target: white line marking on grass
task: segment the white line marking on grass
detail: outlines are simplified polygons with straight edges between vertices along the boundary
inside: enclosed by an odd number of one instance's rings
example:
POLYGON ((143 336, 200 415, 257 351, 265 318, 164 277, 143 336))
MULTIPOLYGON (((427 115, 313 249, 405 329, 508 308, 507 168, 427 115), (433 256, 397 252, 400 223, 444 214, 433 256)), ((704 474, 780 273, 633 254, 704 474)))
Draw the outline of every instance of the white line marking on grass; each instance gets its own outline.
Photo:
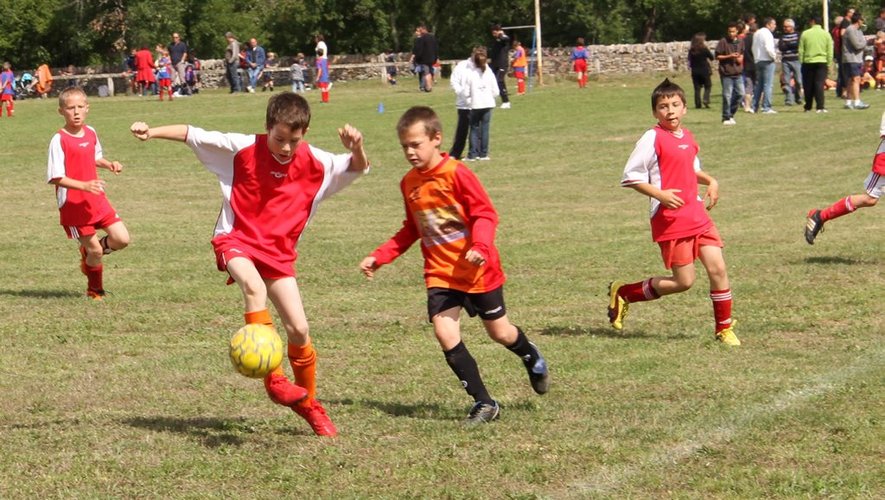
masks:
POLYGON ((800 388, 787 390, 774 396, 769 402, 759 404, 730 414, 715 427, 700 431, 696 437, 668 447, 662 447, 649 453, 646 457, 633 464, 609 466, 602 466, 594 470, 592 475, 585 480, 571 484, 566 491, 552 496, 573 496, 584 497, 590 494, 611 493, 643 470, 669 467, 691 456, 702 448, 714 446, 731 439, 754 419, 774 415, 811 399, 831 392, 855 378, 865 371, 879 370, 885 361, 881 350, 868 357, 858 359, 855 363, 844 368, 824 374, 800 388))

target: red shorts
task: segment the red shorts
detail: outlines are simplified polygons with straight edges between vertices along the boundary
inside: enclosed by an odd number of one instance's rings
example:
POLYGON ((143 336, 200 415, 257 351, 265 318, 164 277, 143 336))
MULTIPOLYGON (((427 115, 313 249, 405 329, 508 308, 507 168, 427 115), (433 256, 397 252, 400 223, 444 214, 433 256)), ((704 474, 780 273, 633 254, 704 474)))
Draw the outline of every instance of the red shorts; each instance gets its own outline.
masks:
POLYGON ((661 250, 662 259, 666 269, 670 269, 674 266, 682 266, 691 264, 699 257, 700 247, 705 246, 715 246, 720 248, 725 247, 715 226, 711 226, 707 231, 695 236, 670 240, 662 241, 658 243, 661 250))
MULTIPOLYGON (((239 257, 245 258, 251 261, 262 278, 273 280, 296 276, 292 263, 282 263, 271 258, 264 253, 256 250, 249 245, 228 237, 217 238, 211 240, 215 251, 217 268, 226 273, 228 263, 231 259, 239 257)), ((228 284, 232 283, 233 279, 229 279, 228 284)))
POLYGON ((520 67, 518 68, 513 68, 513 70, 514 78, 519 79, 524 79, 525 77, 525 69, 524 67, 520 67))
POLYGON ((317 85, 318 88, 322 90, 321 91, 327 92, 329 87, 329 82, 318 82, 317 85))
POLYGON ((585 59, 576 59, 573 64, 574 71, 576 72, 580 72, 582 73, 587 72, 587 60, 585 59))
POLYGON ((162 87, 170 87, 171 85, 171 79, 169 78, 160 78, 159 81, 158 85, 162 87))
POLYGON ((98 229, 103 229, 117 222, 121 222, 121 219, 113 208, 111 207, 109 211, 99 217, 97 221, 87 225, 79 226, 63 226, 68 238, 71 239, 78 239, 82 237, 90 236, 96 234, 98 229))
POLYGON ((0 101, 14 101, 14 95, 12 94, 7 94, 3 93, 5 94, 0 94, 0 101))

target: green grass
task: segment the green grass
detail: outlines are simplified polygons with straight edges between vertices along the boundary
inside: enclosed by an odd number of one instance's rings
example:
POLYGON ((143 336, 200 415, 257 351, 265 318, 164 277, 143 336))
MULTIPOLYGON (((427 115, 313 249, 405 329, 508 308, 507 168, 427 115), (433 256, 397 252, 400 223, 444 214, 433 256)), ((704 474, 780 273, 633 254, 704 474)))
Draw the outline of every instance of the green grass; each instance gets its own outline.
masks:
POLYGON ((299 246, 299 278, 319 357, 319 393, 341 433, 337 440, 317 439, 296 415, 268 402, 260 383, 235 374, 227 359, 226 342, 241 323, 241 296, 216 269, 209 241, 219 205, 218 184, 181 143, 138 142, 127 133, 130 122, 191 123, 209 129, 260 133, 267 94, 232 96, 210 92, 171 103, 135 98, 92 99, 89 121, 99 132, 107 157, 124 163, 124 173, 108 179, 108 195, 134 236, 131 247, 105 259, 105 281, 112 294, 103 304, 86 301, 75 245, 64 237, 45 174, 47 141, 61 125, 54 101, 21 101, 14 120, 0 119, 3 210, 0 252, 0 391, 0 498, 412 497, 509 498, 799 497, 878 498, 885 496, 883 374, 885 231, 881 206, 830 223, 813 247, 802 240, 805 211, 860 191, 875 149, 884 94, 868 92, 869 111, 844 111, 830 94, 828 116, 781 107, 778 116, 737 115, 737 127, 721 127, 716 94, 713 110, 690 110, 685 122, 700 143, 705 168, 721 181, 721 202, 712 214, 724 238, 742 347, 729 350, 713 340, 711 310, 704 273, 690 292, 633 307, 624 334, 610 331, 605 315, 606 285, 614 278, 633 281, 664 272, 648 231, 646 199, 618 185, 624 162, 641 133, 653 124, 648 95, 660 76, 595 80, 585 92, 564 81, 515 98, 513 109, 493 112, 491 162, 473 164, 502 216, 497 239, 508 276, 507 299, 511 316, 541 348, 552 366, 553 388, 544 398, 532 394, 519 361, 484 335, 478 320, 463 320, 464 336, 503 412, 500 422, 470 430, 460 425, 470 403, 443 360, 426 320, 419 251, 414 249, 366 283, 357 270, 359 260, 398 229, 403 216, 397 181, 407 169, 393 129, 399 114, 413 104, 430 103, 441 113, 447 131, 454 129, 454 99, 446 88, 420 95, 408 79, 392 90, 373 82, 336 84, 329 106, 310 93, 315 112, 308 139, 322 149, 341 151, 334 129, 347 121, 364 130, 373 172, 323 204, 299 246))

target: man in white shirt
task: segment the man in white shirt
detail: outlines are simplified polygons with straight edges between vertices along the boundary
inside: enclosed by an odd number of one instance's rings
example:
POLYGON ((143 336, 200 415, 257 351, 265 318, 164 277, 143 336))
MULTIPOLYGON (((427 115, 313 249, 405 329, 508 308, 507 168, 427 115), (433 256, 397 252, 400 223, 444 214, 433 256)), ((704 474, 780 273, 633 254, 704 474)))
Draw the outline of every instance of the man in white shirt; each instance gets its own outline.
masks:
POLYGON ((773 33, 776 27, 776 19, 768 17, 763 20, 763 26, 753 35, 752 50, 755 62, 756 78, 751 107, 751 112, 759 111, 760 98, 764 92, 764 97, 762 101, 762 114, 773 114, 777 112, 771 108, 771 99, 774 75, 776 68, 775 64, 776 54, 773 33))

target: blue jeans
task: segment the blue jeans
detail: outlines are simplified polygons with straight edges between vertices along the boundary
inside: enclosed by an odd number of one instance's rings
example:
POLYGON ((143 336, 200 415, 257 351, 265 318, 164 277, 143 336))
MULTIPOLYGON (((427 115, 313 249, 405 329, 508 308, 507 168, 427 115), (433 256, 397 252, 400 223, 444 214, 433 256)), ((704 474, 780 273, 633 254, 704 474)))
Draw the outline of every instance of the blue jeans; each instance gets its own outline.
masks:
POLYGON ((751 109, 755 111, 759 111, 760 98, 764 92, 764 98, 761 103, 762 105, 762 111, 767 111, 771 109, 771 99, 774 75, 776 67, 774 61, 755 61, 756 73, 756 80, 752 100, 751 109))
POLYGON ((796 61, 783 61, 782 64, 783 78, 786 83, 786 92, 785 103, 788 105, 792 105, 801 101, 801 88, 802 90, 801 64, 797 59, 796 61), (791 87, 789 83, 792 78, 795 84, 791 87))
POLYGON ((734 116, 742 102, 744 97, 744 87, 742 75, 735 76, 721 76, 722 96, 722 121, 728 120, 734 116))
POLYGON ((486 108, 484 109, 476 109, 470 110, 470 144, 468 157, 474 159, 489 156, 489 139, 490 123, 492 108, 486 108))
POLYGON ((228 64, 226 70, 226 75, 230 85, 230 92, 241 92, 240 79, 238 72, 238 67, 236 63, 232 64, 228 64))
POLYGON ((253 89, 257 88, 258 80, 259 75, 260 75, 264 68, 264 66, 257 66, 254 68, 247 68, 250 85, 253 89))

